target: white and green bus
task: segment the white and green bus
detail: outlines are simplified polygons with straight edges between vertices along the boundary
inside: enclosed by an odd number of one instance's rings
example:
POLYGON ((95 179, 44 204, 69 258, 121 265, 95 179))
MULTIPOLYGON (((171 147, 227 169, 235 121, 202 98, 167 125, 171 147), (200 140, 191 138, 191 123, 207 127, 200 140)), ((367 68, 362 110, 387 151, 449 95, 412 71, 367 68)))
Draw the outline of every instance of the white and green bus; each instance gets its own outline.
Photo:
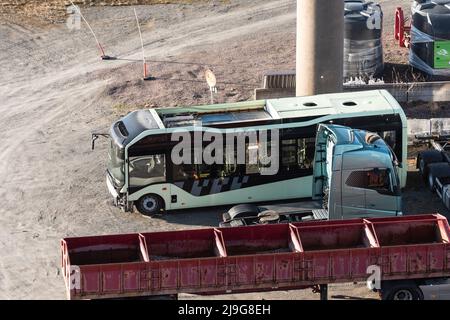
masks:
MULTIPOLYGON (((146 215, 179 209, 279 200, 311 198, 315 147, 315 137, 318 123, 331 123, 378 133, 391 147, 398 160, 400 185, 405 187, 407 172, 407 120, 401 106, 386 90, 331 94, 305 97, 288 98, 180 108, 165 108, 134 111, 112 125, 110 132, 109 158, 106 183, 117 205, 131 212, 135 205, 139 211, 146 215), (174 163, 172 153, 178 141, 172 141, 174 133, 183 130, 193 135, 199 129, 204 132, 213 131, 226 133, 250 130, 277 130, 279 162, 276 174, 266 175, 261 173, 263 165, 252 163, 239 163, 235 161, 238 150, 223 150, 224 163, 209 165, 205 163, 174 163)), ((247 150, 255 147, 250 140, 244 145, 247 150)))

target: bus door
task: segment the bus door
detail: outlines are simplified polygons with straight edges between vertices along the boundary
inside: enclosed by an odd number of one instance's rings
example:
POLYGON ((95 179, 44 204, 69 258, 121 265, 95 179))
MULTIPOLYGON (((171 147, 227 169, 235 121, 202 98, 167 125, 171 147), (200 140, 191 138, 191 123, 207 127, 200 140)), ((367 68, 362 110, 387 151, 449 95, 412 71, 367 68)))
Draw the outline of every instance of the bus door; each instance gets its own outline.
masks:
MULTIPOLYGON (((132 145, 128 149, 127 160, 125 165, 125 169, 128 176, 128 194, 131 195, 149 186, 166 183, 168 178, 167 173, 167 164, 170 159, 169 155, 167 152, 167 135, 151 135, 144 138, 132 145)), ((160 192, 156 192, 166 200, 166 192, 162 192, 164 187, 162 187, 160 192)))
POLYGON ((134 156, 130 157, 127 165, 129 186, 128 184, 128 197, 148 187, 152 187, 150 193, 158 194, 167 204, 170 198, 167 189, 164 184, 167 180, 166 167, 166 154, 161 152, 153 154, 138 156, 134 156))

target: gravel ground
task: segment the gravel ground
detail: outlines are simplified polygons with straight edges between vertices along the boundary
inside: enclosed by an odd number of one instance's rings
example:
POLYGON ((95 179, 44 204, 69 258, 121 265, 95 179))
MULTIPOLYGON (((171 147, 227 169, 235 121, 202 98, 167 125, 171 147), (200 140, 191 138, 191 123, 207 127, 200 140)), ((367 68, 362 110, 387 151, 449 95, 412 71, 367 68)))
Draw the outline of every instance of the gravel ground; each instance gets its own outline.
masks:
MULTIPOLYGON (((137 214, 126 214, 112 206, 104 181, 106 143, 99 141, 94 152, 90 151, 90 131, 105 130, 112 122, 131 108, 150 106, 166 106, 204 104, 209 101, 208 89, 203 79, 204 68, 212 68, 219 79, 219 93, 215 102, 231 102, 251 99, 254 88, 260 85, 263 72, 276 69, 292 69, 295 64, 295 0, 257 0, 239 1, 235 0, 224 3, 217 1, 191 5, 159 5, 138 7, 150 71, 158 80, 149 82, 141 82, 141 51, 132 9, 128 7, 97 7, 82 9, 109 54, 120 58, 113 61, 101 61, 91 35, 84 25, 80 30, 70 30, 64 25, 46 25, 37 20, 22 20, 11 17, 0 21, 0 122, 3 146, 0 152, 0 199, 4 200, 0 212, 0 299, 65 299, 65 289, 60 271, 59 240, 67 236, 169 230, 218 225, 221 208, 187 211, 149 220, 137 214)), ((406 191, 407 211, 412 213, 431 212, 442 209, 436 199, 425 195, 421 187, 413 186, 406 191)), ((306 289, 302 291, 222 296, 222 298, 279 299, 318 299, 306 289)), ((330 295, 342 299, 378 298, 360 285, 332 286, 330 295)), ((396 63, 404 62, 406 53, 388 45, 386 57, 396 63)), ((406 5, 410 1, 381 1, 387 13, 400 4, 406 5)), ((184 296, 189 299, 198 297, 184 296)))

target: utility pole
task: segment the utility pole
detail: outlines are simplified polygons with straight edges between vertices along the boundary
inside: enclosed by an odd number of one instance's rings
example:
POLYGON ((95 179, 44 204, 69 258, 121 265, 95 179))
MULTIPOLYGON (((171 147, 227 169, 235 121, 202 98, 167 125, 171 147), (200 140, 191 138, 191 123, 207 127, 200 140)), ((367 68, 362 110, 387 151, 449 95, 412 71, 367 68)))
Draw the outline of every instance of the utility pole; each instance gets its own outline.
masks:
POLYGON ((296 76, 296 96, 302 96, 338 92, 343 92, 343 62, 344 40, 344 0, 297 0, 297 33, 296 76))

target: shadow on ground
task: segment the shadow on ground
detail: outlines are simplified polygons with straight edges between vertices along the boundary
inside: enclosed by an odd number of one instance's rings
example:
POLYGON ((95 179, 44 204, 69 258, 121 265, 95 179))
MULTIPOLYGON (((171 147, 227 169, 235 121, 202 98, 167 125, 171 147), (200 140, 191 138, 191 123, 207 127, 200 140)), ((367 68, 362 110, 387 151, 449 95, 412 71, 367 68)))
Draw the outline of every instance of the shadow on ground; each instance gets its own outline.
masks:
POLYGON ((418 171, 409 171, 408 176, 407 185, 403 192, 403 211, 405 215, 439 213, 449 218, 450 216, 449 211, 445 207, 438 196, 430 191, 418 171))

